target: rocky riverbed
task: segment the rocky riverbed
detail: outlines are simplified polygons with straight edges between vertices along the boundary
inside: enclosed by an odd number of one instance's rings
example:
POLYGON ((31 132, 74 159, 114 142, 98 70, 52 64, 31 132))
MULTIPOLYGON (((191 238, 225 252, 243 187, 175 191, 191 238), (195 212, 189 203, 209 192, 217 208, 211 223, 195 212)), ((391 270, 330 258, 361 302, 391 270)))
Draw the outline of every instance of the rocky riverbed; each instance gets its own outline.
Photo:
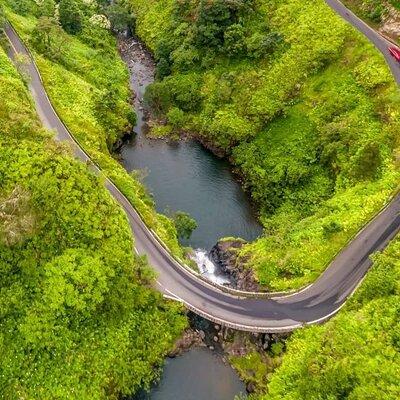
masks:
POLYGON ((232 287, 239 290, 250 291, 259 291, 260 287, 257 281, 253 271, 245 267, 242 260, 238 257, 240 249, 247 243, 242 239, 225 239, 217 242, 217 244, 210 250, 210 258, 212 261, 224 275, 228 276, 232 287))
MULTIPOLYGON (((174 349, 167 355, 172 358, 180 356, 194 348, 199 347, 206 347, 220 356, 225 363, 237 368, 239 374, 246 384, 247 391, 250 393, 262 389, 257 381, 260 378, 257 370, 263 363, 262 368, 267 365, 271 370, 280 364, 280 359, 276 349, 283 351, 286 341, 290 334, 265 334, 241 332, 213 323, 188 311, 188 317, 190 325, 183 335, 176 343, 174 349), (259 361, 259 365, 255 363, 249 367, 242 367, 240 362, 235 361, 250 356, 259 361)), ((265 383, 268 378, 265 375, 265 383)))

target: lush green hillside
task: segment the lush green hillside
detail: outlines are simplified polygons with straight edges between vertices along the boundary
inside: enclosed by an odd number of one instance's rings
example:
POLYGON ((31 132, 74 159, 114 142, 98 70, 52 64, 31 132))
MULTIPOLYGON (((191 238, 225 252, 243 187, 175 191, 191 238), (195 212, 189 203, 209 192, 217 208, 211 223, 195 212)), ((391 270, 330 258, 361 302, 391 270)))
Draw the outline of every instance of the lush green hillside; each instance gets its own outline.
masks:
POLYGON ((189 1, 161 0, 157 1, 129 0, 131 11, 136 19, 136 31, 155 53, 158 61, 158 82, 149 88, 147 99, 157 117, 175 129, 189 132, 213 148, 217 147, 226 153, 243 177, 244 184, 260 207, 261 219, 265 227, 265 236, 243 250, 242 255, 248 266, 254 268, 260 281, 272 289, 286 289, 299 287, 316 279, 334 256, 361 227, 387 202, 398 185, 399 173, 396 161, 398 142, 400 95, 382 57, 365 39, 333 13, 323 0, 291 0, 189 1))
POLYGON ((299 330, 290 337, 285 346, 280 342, 272 344, 267 352, 253 351, 243 357, 232 357, 231 362, 245 380, 252 383, 257 392, 251 396, 249 400, 290 400, 345 399, 363 400, 374 399, 394 400, 400 398, 400 386, 398 380, 400 372, 400 346, 399 335, 400 287, 399 283, 400 273, 400 239, 396 239, 384 253, 374 256, 374 264, 366 279, 354 296, 334 318, 322 326, 315 326, 299 330))
POLYGON ((46 88, 57 111, 79 142, 110 178, 114 181, 140 212, 149 226, 156 230, 177 256, 184 256, 178 243, 176 231, 173 223, 164 216, 156 214, 154 210, 154 203, 141 183, 127 173, 123 167, 110 154, 111 147, 119 137, 130 130, 135 118, 130 102, 130 93, 128 85, 128 72, 117 51, 115 39, 108 29, 108 22, 100 17, 102 10, 96 1, 81 2, 65 0, 59 4, 74 5, 79 8, 75 15, 72 10, 67 9, 67 22, 80 21, 79 30, 70 34, 63 29, 61 17, 55 18, 56 12, 55 3, 51 0, 40 2, 29 0, 16 1, 10 0, 2 0, 6 7, 6 15, 33 52, 44 81, 46 88), (73 16, 70 21, 69 15, 73 16))
POLYGON ((383 253, 374 257, 374 266, 355 296, 334 319, 322 326, 317 326, 298 331, 289 341, 282 365, 273 374, 268 387, 268 395, 260 396, 261 400, 312 399, 345 399, 360 400, 377 399, 394 400, 400 398, 400 334, 400 240, 398 239, 383 253))
POLYGON ((134 256, 132 235, 124 214, 108 194, 99 178, 90 173, 86 166, 73 159, 68 148, 54 143, 51 134, 41 128, 26 88, 19 75, 8 60, 4 51, 0 49, 0 217, 0 399, 26 399, 50 400, 59 399, 117 399, 120 393, 128 394, 148 383, 158 374, 155 368, 163 362, 163 356, 185 325, 185 320, 177 306, 165 304, 160 295, 149 288, 151 273, 145 261, 134 256))
MULTIPOLYGON (((386 202, 397 185, 399 176, 397 163, 399 94, 381 57, 363 39, 333 15, 321 0, 257 0, 219 1, 129 0, 136 19, 137 31, 157 54, 159 82, 149 90, 148 100, 173 129, 188 131, 208 144, 221 148, 238 168, 258 205, 267 231, 265 237, 247 247, 242 254, 264 283, 275 289, 299 286, 316 278, 337 250, 386 202)), ((22 80, 0 48, 0 353, 0 397, 7 399, 111 399, 149 383, 162 356, 186 323, 177 310, 147 288, 151 274, 145 262, 133 255, 131 234, 123 213, 106 192, 100 180, 72 158, 67 147, 56 144, 40 125, 22 80)), ((268 392, 262 399, 399 399, 400 240, 395 241, 383 254, 374 257, 374 267, 353 299, 327 324, 297 331, 288 342, 286 354, 277 346, 273 365, 265 366, 257 353, 235 361, 237 366, 249 370, 255 380, 263 379, 268 392), (282 365, 272 372, 281 357, 282 365)), ((81 2, 83 9, 64 9, 64 28, 72 34, 68 36, 56 23, 39 17, 53 15, 54 1, 9 0, 7 14, 33 49, 53 102, 74 133, 101 166, 120 184, 151 225, 157 227, 179 253, 171 223, 155 214, 143 188, 129 177, 110 156, 109 146, 133 121, 127 103, 126 72, 116 54, 112 37, 102 28, 87 27, 88 21, 99 11, 93 2, 81 2)))

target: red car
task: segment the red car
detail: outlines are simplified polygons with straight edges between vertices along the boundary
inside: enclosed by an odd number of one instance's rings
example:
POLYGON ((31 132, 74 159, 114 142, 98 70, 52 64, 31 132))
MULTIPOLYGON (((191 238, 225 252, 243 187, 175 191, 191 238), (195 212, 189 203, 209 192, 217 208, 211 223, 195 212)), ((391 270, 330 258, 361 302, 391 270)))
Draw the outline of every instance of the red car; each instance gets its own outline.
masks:
POLYGON ((400 49, 396 47, 389 47, 389 51, 392 56, 399 62, 400 62, 400 49))

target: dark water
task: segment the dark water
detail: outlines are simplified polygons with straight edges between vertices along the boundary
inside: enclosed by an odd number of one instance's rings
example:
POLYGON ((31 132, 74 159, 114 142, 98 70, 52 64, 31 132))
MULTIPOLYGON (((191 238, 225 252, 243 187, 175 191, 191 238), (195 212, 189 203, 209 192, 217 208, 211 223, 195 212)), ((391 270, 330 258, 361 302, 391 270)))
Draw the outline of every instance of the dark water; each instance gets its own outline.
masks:
POLYGON ((233 369, 228 365, 223 363, 220 357, 205 348, 197 348, 177 358, 167 360, 160 383, 153 388, 150 394, 142 393, 130 400, 233 400, 235 396, 241 393, 245 393, 245 388, 243 383, 239 379, 233 369))
POLYGON ((142 99, 146 86, 153 81, 154 66, 151 57, 140 49, 140 44, 132 42, 128 45, 128 50, 121 52, 131 71, 131 87, 137 95, 135 103, 139 120, 135 130, 136 136, 132 141, 124 145, 121 151, 124 165, 128 171, 138 169, 146 171, 145 183, 155 198, 157 210, 160 212, 181 210, 187 212, 197 220, 198 227, 193 234, 188 244, 194 248, 210 249, 220 238, 230 236, 252 240, 261 234, 261 229, 251 205, 249 199, 233 175, 227 161, 219 159, 196 142, 191 141, 185 142, 166 143, 165 141, 148 139, 142 132, 145 127, 142 109, 142 99))

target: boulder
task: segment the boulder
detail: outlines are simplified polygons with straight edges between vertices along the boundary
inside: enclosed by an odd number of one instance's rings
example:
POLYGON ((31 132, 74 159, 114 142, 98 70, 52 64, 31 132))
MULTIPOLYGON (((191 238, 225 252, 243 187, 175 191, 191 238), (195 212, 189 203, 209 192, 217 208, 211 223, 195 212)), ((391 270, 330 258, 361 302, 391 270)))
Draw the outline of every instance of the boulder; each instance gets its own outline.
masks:
POLYGON ((247 243, 241 239, 230 239, 228 240, 221 240, 210 250, 210 258, 220 269, 224 273, 228 275, 231 279, 233 288, 246 291, 259 291, 259 285, 252 270, 244 267, 243 263, 239 260, 238 255, 239 250, 247 243))

